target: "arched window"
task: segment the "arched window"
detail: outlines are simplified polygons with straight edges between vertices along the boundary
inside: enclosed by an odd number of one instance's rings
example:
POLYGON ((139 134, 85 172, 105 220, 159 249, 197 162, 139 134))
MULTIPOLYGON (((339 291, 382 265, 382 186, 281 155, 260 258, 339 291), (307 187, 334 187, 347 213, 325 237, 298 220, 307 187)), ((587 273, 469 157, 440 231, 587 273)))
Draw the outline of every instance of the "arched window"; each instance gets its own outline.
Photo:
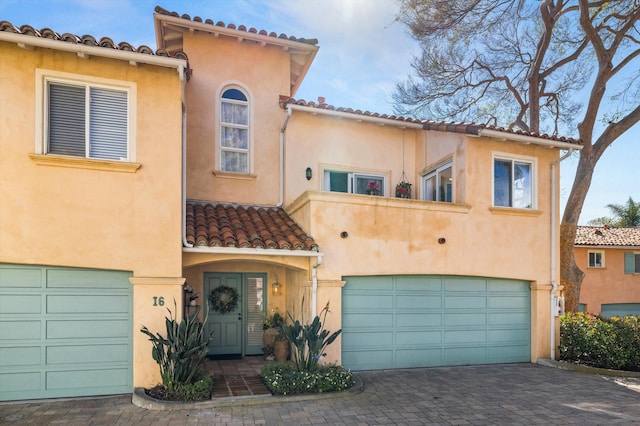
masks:
POLYGON ((228 88, 222 93, 220 107, 220 171, 242 173, 249 173, 249 103, 246 94, 238 88, 228 88))

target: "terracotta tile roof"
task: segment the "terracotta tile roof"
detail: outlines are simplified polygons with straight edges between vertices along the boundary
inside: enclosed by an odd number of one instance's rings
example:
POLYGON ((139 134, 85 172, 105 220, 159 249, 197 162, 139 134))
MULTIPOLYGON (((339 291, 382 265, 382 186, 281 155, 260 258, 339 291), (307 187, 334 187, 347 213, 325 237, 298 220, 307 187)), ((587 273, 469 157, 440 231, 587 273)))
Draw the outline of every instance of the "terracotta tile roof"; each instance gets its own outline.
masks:
POLYGON ((576 246, 605 246, 640 247, 640 227, 586 226, 578 226, 576 234, 575 243, 576 246))
POLYGON ((237 26, 231 23, 227 24, 221 21, 214 22, 212 19, 207 19, 203 20, 199 15, 192 18, 187 14, 180 14, 174 11, 168 11, 159 6, 156 6, 155 12, 161 15, 171 16, 187 20, 219 27, 255 34, 272 37, 278 39, 282 39, 313 45, 317 45, 318 41, 317 39, 311 39, 299 38, 292 36, 288 36, 283 33, 279 35, 274 32, 268 32, 264 29, 258 30, 252 27, 248 29, 246 26, 242 25, 237 26))
POLYGON ((311 101, 307 101, 300 99, 295 99, 285 96, 280 96, 280 104, 283 109, 289 104, 293 104, 323 110, 328 110, 354 114, 357 115, 395 120, 403 122, 422 124, 424 130, 428 130, 448 132, 460 133, 478 136, 482 130, 489 130, 501 132, 512 135, 519 135, 545 139, 552 141, 579 145, 583 144, 580 140, 567 137, 550 135, 511 129, 490 125, 474 123, 449 122, 418 119, 394 115, 383 114, 355 109, 338 107, 325 103, 321 97, 318 103, 311 101))
POLYGON ((79 36, 69 33, 60 34, 48 28, 37 30, 28 25, 23 25, 19 27, 14 26, 10 21, 2 20, 0 23, 0 31, 54 40, 76 44, 132 52, 158 56, 171 57, 188 60, 187 56, 183 51, 170 53, 162 49, 155 51, 146 45, 142 45, 137 48, 127 42, 115 43, 110 37, 103 37, 98 40, 90 35, 79 36))
POLYGON ((282 208, 257 206, 242 206, 209 202, 187 201, 186 208, 186 240, 195 246, 276 249, 317 251, 318 247, 313 238, 306 234, 302 229, 282 208))

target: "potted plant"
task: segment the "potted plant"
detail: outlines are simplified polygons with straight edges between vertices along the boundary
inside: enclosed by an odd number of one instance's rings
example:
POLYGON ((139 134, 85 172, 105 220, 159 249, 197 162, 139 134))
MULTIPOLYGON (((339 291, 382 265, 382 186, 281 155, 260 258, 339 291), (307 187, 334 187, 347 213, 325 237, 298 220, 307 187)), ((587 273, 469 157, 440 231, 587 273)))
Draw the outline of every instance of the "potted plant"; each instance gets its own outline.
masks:
POLYGON ((270 315, 265 315, 265 318, 263 322, 263 342, 264 346, 263 351, 267 356, 273 354, 273 350, 275 345, 276 338, 280 333, 280 328, 284 323, 284 319, 277 311, 270 315))
POLYGON ((381 190, 380 185, 376 182, 371 180, 368 184, 366 191, 367 194, 370 195, 380 196, 381 194, 381 190))
POLYGON ((280 362, 284 362, 288 360, 290 353, 290 346, 289 341, 284 334, 280 333, 276 335, 273 349, 273 353, 276 361, 280 362))
POLYGON ((402 181, 396 185, 396 197, 399 198, 404 198, 408 199, 412 198, 411 193, 411 186, 413 185, 405 181, 402 181))

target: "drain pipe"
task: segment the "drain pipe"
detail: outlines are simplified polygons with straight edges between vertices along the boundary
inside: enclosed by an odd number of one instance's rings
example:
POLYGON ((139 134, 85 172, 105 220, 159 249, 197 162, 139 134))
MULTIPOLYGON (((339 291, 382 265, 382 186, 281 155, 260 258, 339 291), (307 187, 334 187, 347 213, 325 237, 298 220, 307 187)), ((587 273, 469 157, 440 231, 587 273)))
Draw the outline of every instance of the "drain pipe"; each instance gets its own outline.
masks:
POLYGON ((182 163, 181 186, 181 193, 182 213, 181 217, 182 227, 182 241, 183 247, 192 248, 193 244, 189 243, 186 238, 186 160, 186 151, 187 147, 186 142, 186 126, 187 116, 185 94, 186 79, 183 79, 181 86, 181 92, 182 100, 181 104, 182 108, 182 163))
POLYGON ((285 133, 289 119, 292 114, 292 110, 290 106, 287 106, 287 113, 283 123, 280 130, 279 145, 280 168, 279 181, 279 201, 276 207, 282 207, 284 200, 284 153, 285 133))
POLYGON ((317 310, 316 306, 317 302, 317 290, 318 286, 317 275, 317 268, 322 265, 323 261, 323 254, 319 253, 317 257, 317 261, 312 267, 312 318, 315 318, 317 314, 317 310))
POLYGON ((570 149, 562 156, 551 163, 551 201, 550 238, 551 244, 550 251, 551 269, 550 278, 552 287, 550 294, 550 359, 555 361, 555 315, 558 305, 558 300, 555 295, 557 290, 558 285, 556 279, 556 219, 556 167, 573 153, 574 149, 570 149))

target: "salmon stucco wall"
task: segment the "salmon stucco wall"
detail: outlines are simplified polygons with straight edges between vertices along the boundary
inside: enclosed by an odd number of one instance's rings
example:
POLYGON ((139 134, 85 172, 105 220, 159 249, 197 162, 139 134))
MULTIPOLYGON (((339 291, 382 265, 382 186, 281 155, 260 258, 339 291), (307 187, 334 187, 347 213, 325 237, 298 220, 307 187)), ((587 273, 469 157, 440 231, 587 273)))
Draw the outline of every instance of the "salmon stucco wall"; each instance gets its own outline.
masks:
MULTIPOLYGON (((287 207, 288 212, 321 244, 321 250, 325 253, 323 266, 317 269, 321 290, 323 281, 337 283, 345 276, 361 275, 434 274, 507 278, 530 282, 532 287, 532 360, 549 356, 551 271, 550 216, 550 164, 559 157, 557 150, 488 139, 476 139, 461 141, 453 137, 451 153, 454 164, 465 170, 465 181, 455 182, 456 194, 465 194, 465 203, 444 203, 317 191, 308 191, 287 207), (497 208, 492 206, 492 177, 493 157, 495 153, 534 160, 536 204, 534 209, 497 208), (465 152, 461 159, 455 155, 461 151, 465 152)), ((442 148, 431 151, 438 162, 449 154, 442 148)), ((340 292, 332 288, 323 290, 332 295, 332 303, 340 298, 340 292)), ((381 157, 378 164, 379 169, 386 167, 386 160, 381 157)), ((335 329, 340 327, 340 320, 336 318, 331 322, 335 329)), ((323 300, 318 300, 318 309, 322 308, 323 300)), ((556 268, 558 263, 556 248, 556 268)))
POLYGON ((187 198, 249 204, 275 205, 279 200, 279 130, 285 116, 284 111, 278 107, 279 95, 289 93, 289 53, 282 49, 252 45, 245 45, 239 50, 237 40, 231 40, 200 34, 184 34, 184 50, 188 52, 193 74, 186 91, 188 116, 187 123, 187 198), (239 88, 247 94, 249 105, 250 170, 248 174, 220 172, 219 155, 216 147, 219 142, 219 99, 223 90, 229 87, 239 88))
POLYGON ((597 315, 601 314, 601 304, 632 303, 640 303, 640 274, 624 274, 624 252, 634 252, 634 250, 619 248, 582 247, 578 246, 574 250, 576 265, 586 273, 581 286, 580 297, 580 303, 585 305, 585 311, 597 315), (604 265, 601 269, 588 267, 588 255, 589 251, 604 252, 604 265))
POLYGON ((170 301, 180 297, 182 284, 181 247, 181 163, 182 129, 181 84, 176 69, 143 64, 134 67, 126 60, 107 59, 96 56, 81 58, 74 54, 47 49, 22 49, 13 44, 0 42, 0 124, 0 201, 0 263, 48 265, 131 271, 134 297, 133 329, 134 387, 159 383, 158 365, 152 360, 150 344, 138 329, 144 324, 154 331, 162 330, 170 301), (135 139, 130 142, 135 149, 133 162, 104 161, 37 154, 42 151, 35 143, 43 132, 42 106, 38 106, 38 91, 43 91, 43 75, 52 75, 80 81, 120 84, 130 88, 135 139), (161 297, 167 302, 163 307, 154 304, 154 296, 156 301, 161 297))

